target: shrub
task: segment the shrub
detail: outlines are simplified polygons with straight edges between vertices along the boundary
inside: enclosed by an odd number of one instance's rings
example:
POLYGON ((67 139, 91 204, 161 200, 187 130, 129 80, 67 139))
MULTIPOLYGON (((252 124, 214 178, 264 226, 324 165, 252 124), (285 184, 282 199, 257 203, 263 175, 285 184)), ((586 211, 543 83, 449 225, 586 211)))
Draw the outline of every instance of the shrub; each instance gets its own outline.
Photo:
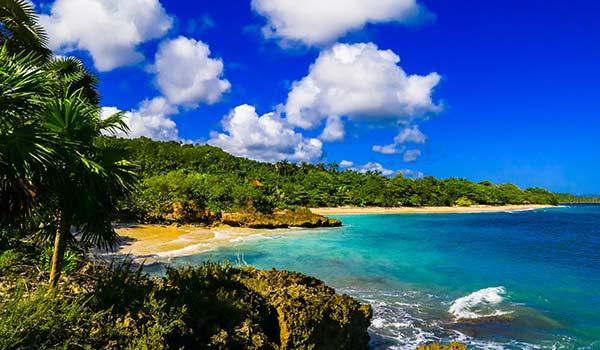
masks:
MULTIPOLYGON (((72 273, 77 269, 79 262, 79 255, 72 250, 66 250, 63 257, 62 268, 62 272, 66 274, 72 273)), ((53 251, 53 247, 47 247, 42 250, 39 260, 41 269, 44 271, 49 272, 51 268, 51 263, 53 251)))
POLYGON ((471 206, 475 204, 472 200, 464 196, 462 196, 456 200, 455 205, 461 207, 467 207, 471 206))

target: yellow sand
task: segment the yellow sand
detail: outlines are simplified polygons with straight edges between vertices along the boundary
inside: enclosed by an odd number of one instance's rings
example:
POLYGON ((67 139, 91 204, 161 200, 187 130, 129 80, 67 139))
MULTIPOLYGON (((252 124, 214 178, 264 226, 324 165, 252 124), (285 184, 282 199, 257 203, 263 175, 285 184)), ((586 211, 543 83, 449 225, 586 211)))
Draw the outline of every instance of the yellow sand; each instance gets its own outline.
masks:
POLYGON ((220 247, 231 246, 242 240, 262 237, 270 235, 277 235, 284 234, 290 231, 279 229, 273 230, 238 228, 224 227, 212 228, 190 225, 179 226, 136 224, 116 226, 116 230, 120 237, 121 241, 117 254, 122 255, 129 254, 136 260, 150 262, 168 259, 172 257, 189 255, 209 251, 220 247))
POLYGON ((312 212, 317 214, 324 215, 357 214, 412 214, 419 213, 424 214, 447 213, 472 213, 491 212, 514 211, 530 210, 551 207, 548 205, 508 205, 498 206, 476 205, 477 206, 463 207, 378 207, 346 207, 324 208, 311 208, 312 212))
MULTIPOLYGON (((121 244, 117 252, 118 255, 130 255, 136 260, 149 262, 166 260, 172 257, 190 255, 208 251, 221 247, 231 246, 242 240, 298 232, 299 229, 278 229, 272 230, 223 227, 215 228, 207 228, 202 226, 188 225, 179 226, 136 224, 125 225, 116 226, 116 231, 121 237, 121 244)), ((529 210, 550 207, 543 205, 507 205, 503 206, 440 207, 395 207, 391 208, 375 207, 354 207, 316 208, 310 209, 315 213, 323 215, 350 214, 405 214, 420 213, 424 214, 443 213, 470 213, 529 210)))

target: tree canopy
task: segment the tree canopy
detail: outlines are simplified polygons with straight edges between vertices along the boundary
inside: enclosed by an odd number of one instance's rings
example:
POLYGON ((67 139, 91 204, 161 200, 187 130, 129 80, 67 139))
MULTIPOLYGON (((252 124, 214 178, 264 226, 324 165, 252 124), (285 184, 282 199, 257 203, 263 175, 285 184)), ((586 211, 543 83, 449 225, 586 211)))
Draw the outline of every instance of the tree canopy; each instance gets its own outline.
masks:
POLYGON ((158 220, 178 208, 187 208, 191 210, 208 209, 214 212, 255 210, 264 212, 277 208, 300 206, 306 207, 357 206, 447 206, 471 204, 497 205, 512 204, 557 204, 554 194, 539 188, 521 189, 511 184, 493 184, 488 181, 478 183, 459 178, 439 179, 429 176, 417 179, 406 178, 400 173, 393 177, 387 177, 375 172, 361 173, 350 170, 342 170, 335 164, 296 164, 284 161, 276 163, 266 163, 233 156, 218 148, 207 145, 196 145, 155 141, 146 138, 130 139, 107 138, 106 142, 123 148, 131 161, 140 167, 141 185, 139 193, 122 206, 127 213, 151 220, 158 220))

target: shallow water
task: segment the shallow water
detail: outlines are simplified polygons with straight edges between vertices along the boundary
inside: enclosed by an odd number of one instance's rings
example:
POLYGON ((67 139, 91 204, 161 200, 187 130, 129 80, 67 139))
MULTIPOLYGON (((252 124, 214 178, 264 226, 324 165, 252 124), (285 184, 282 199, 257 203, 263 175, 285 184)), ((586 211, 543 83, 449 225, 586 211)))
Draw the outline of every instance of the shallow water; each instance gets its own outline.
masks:
POLYGON ((298 230, 275 236, 257 236, 236 243, 235 247, 175 259, 174 264, 197 264, 206 259, 220 261, 226 259, 266 268, 289 269, 316 276, 335 288, 372 304, 375 309, 371 329, 373 349, 414 349, 414 345, 429 341, 461 340, 475 349, 600 349, 600 206, 579 205, 522 212, 468 214, 336 216, 344 222, 344 227, 330 229, 298 230))

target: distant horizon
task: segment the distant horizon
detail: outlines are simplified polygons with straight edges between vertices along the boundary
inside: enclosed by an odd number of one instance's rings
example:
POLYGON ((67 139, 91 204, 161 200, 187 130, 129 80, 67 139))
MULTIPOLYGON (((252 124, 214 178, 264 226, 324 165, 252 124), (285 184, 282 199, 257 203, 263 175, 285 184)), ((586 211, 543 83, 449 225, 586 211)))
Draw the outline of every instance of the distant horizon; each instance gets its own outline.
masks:
POLYGON ((584 0, 562 3, 469 0, 458 3, 407 0, 372 2, 353 0, 342 9, 339 1, 305 2, 300 12, 296 2, 288 0, 257 0, 202 3, 144 0, 143 5, 130 0, 114 4, 100 0, 32 0, 55 55, 75 55, 99 75, 103 112, 126 111, 131 137, 145 136, 158 140, 209 143, 236 155, 267 161, 342 162, 355 169, 430 175, 438 178, 459 177, 475 181, 510 182, 522 187, 542 187, 554 192, 600 196, 598 173, 600 142, 600 90, 595 86, 600 74, 600 24, 596 19, 600 4, 584 0))

